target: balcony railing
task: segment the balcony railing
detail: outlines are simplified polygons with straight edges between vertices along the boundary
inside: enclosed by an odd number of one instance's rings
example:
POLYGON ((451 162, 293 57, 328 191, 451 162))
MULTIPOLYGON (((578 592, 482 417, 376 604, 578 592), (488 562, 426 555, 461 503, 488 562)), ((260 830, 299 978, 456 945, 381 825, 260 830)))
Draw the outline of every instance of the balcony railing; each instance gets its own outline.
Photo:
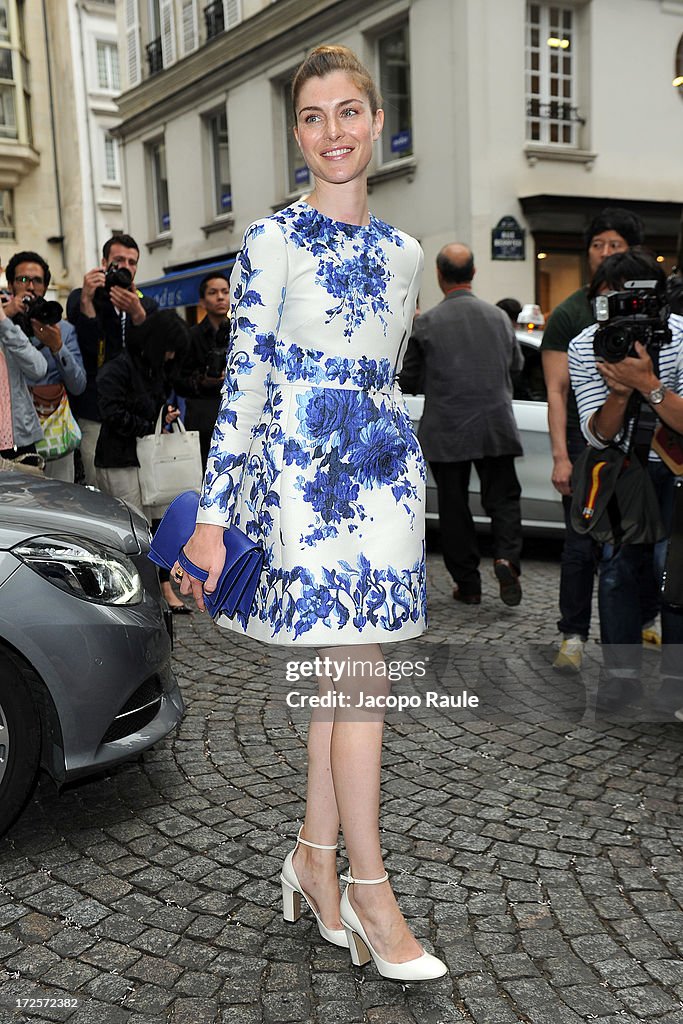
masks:
POLYGON ((545 121, 575 122, 583 125, 587 122, 580 114, 577 108, 568 103, 555 100, 543 103, 536 99, 529 99, 527 103, 526 111, 527 117, 545 121))
POLYGON ((223 32, 225 28, 225 22, 223 0, 215 0, 204 8, 204 14, 206 26, 207 41, 213 38, 223 32))
POLYGON ((155 75, 163 70, 162 42, 161 37, 159 37, 145 46, 148 65, 149 76, 155 75))

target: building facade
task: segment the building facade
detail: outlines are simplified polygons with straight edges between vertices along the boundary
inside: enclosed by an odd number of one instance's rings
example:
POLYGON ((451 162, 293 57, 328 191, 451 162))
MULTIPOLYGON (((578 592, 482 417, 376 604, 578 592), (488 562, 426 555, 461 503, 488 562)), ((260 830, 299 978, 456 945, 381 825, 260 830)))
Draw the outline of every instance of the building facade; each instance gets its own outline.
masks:
POLYGON ((674 259, 681 211, 683 140, 683 0, 563 0, 557 4, 524 0, 271 0, 120 0, 119 35, 124 61, 119 133, 126 228, 143 244, 141 279, 157 280, 156 291, 168 305, 186 305, 193 272, 204 264, 228 265, 249 223, 292 201, 309 187, 308 174, 293 139, 288 87, 292 72, 310 47, 324 41, 349 44, 375 74, 384 96, 385 129, 369 173, 372 212, 421 239, 428 260, 421 303, 424 309, 439 299, 432 264, 441 244, 458 239, 472 245, 477 262, 476 292, 493 302, 506 295, 541 303, 546 313, 580 283, 585 272, 583 230, 593 214, 609 203, 628 206, 644 217, 649 242, 669 265, 674 259))
POLYGON ((121 229, 121 201, 116 144, 108 130, 119 121, 115 98, 120 90, 115 0, 0 0, 0 263, 4 266, 14 251, 33 250, 44 256, 52 267, 52 292, 60 298, 81 281, 84 271, 99 262, 98 247, 104 234, 121 229))

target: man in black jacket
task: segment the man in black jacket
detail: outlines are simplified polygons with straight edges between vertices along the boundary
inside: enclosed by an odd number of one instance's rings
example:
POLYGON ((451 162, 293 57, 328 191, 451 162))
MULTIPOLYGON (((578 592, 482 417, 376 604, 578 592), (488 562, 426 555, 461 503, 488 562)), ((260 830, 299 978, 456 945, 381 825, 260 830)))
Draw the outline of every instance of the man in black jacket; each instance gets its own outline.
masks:
POLYGON ((226 351, 229 339, 229 324, 228 315, 230 307, 229 280, 224 274, 215 272, 207 274, 201 281, 199 287, 199 307, 205 311, 205 317, 190 330, 190 351, 175 383, 177 392, 187 399, 185 425, 188 430, 199 431, 202 459, 205 467, 212 435, 220 405, 222 384, 225 376, 226 351))
POLYGON ((98 370, 121 351, 125 344, 127 332, 143 323, 147 315, 158 308, 155 301, 145 297, 133 286, 139 259, 139 247, 131 236, 123 234, 111 237, 104 245, 101 265, 85 274, 82 288, 73 290, 67 301, 67 317, 75 328, 87 376, 86 390, 72 401, 72 407, 82 431, 81 454, 84 468, 86 484, 95 485, 94 455, 100 428, 96 381, 98 370))
POLYGON ((522 541, 520 489, 513 460, 523 453, 513 412, 511 374, 522 368, 523 360, 510 320, 502 310, 474 296, 471 283, 476 270, 470 247, 456 243, 443 247, 437 258, 437 278, 445 299, 416 318, 403 363, 399 386, 408 393, 424 390, 426 404, 417 435, 437 485, 442 548, 446 565, 455 583, 453 598, 471 606, 481 602, 480 558, 468 497, 472 462, 480 479, 482 506, 491 519, 494 549, 494 572, 500 586, 500 597, 506 605, 518 605, 523 595, 519 581, 522 541))

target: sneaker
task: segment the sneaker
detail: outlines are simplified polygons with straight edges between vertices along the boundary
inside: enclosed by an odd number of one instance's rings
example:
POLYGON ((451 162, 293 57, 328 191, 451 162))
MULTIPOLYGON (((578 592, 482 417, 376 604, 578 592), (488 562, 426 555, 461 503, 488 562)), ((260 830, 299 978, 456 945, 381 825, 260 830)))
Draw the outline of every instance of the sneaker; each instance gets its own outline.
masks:
POLYGON ((561 643, 553 664, 554 670, 570 673, 578 673, 581 671, 585 642, 581 636, 571 635, 573 636, 565 636, 561 643))
POLYGON ((658 650, 661 648, 662 641, 661 634, 658 629, 656 624, 654 623, 642 627, 642 644, 647 647, 658 650))
POLYGON ((500 597, 504 604, 513 607, 519 605, 522 599, 522 590, 519 581, 519 573, 508 559, 496 559, 494 562, 494 572, 500 587, 500 597))

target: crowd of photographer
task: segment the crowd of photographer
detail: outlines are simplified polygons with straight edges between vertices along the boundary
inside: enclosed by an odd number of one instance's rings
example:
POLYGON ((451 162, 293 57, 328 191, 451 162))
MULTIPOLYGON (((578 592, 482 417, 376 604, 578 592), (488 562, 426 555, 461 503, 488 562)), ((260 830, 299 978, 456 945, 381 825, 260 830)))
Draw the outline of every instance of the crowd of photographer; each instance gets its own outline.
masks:
MULTIPOLYGON (((82 286, 68 296, 65 320, 62 305, 44 298, 50 282, 50 267, 37 252, 19 252, 12 257, 5 270, 8 288, 0 305, 0 455, 6 462, 30 466, 43 465, 47 476, 72 482, 77 479, 123 499, 144 510, 154 527, 156 509, 143 505, 136 445, 138 439, 154 432, 160 410, 167 428, 179 417, 183 402, 189 428, 201 432, 203 462, 217 413, 224 372, 229 306, 229 283, 223 275, 212 276, 201 282, 199 302, 206 316, 192 331, 175 312, 164 311, 134 287, 140 251, 131 235, 116 235, 104 244, 101 265, 85 273, 82 286), (78 451, 79 473, 77 478, 73 454, 78 451)), ((162 590, 172 610, 187 614, 189 610, 172 589, 167 573, 162 573, 162 590)))

